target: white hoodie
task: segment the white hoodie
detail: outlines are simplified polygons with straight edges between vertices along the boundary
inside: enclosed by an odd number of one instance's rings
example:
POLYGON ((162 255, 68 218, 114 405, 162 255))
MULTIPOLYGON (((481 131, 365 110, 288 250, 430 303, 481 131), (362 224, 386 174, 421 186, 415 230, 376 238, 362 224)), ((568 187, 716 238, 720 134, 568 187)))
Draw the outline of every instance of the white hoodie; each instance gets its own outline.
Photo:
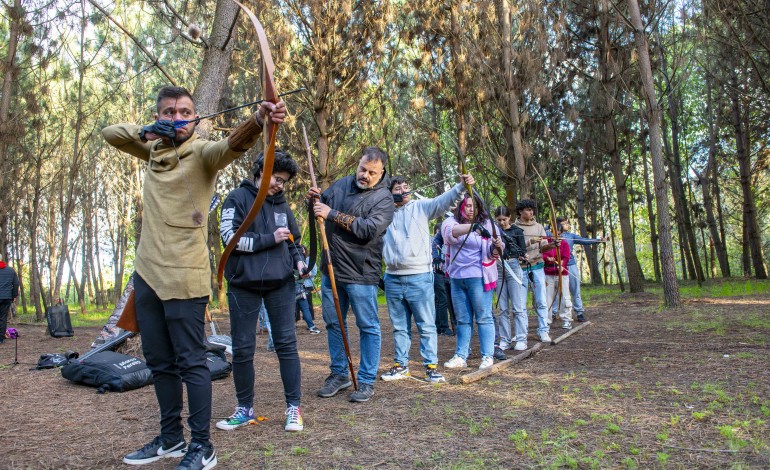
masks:
POLYGON ((386 265, 386 273, 396 275, 407 275, 428 273, 432 271, 431 241, 432 237, 429 227, 430 220, 437 218, 445 212, 454 204, 460 201, 464 188, 463 184, 458 184, 440 196, 430 199, 412 200, 405 205, 395 209, 393 219, 384 236, 383 258, 386 265))

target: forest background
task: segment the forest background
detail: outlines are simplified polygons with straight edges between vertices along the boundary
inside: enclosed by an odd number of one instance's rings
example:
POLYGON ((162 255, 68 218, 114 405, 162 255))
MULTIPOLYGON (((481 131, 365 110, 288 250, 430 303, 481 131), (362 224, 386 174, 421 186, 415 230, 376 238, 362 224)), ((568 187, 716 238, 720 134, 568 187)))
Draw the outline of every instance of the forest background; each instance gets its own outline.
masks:
MULTIPOLYGON (((584 279, 640 293, 650 281, 662 283, 666 307, 679 305, 678 281, 737 276, 767 277, 767 266, 768 172, 770 164, 770 0, 541 0, 447 1, 258 0, 247 3, 264 24, 273 54, 278 91, 307 90, 285 98, 291 115, 278 134, 279 145, 302 162, 303 171, 287 190, 302 226, 308 230, 301 197, 310 185, 301 130, 307 126, 322 187, 353 171, 362 147, 377 144, 390 154, 389 174, 409 175, 412 188, 426 196, 437 195, 456 181, 459 159, 464 159, 488 207, 513 206, 521 196, 536 199, 541 223, 551 215, 550 195, 558 215, 568 216, 579 235, 607 237, 608 243, 579 255, 584 279)), ((42 321, 45 308, 61 297, 85 310, 113 305, 131 272, 141 227, 143 164, 106 144, 99 130, 116 122, 148 123, 153 120, 156 91, 170 82, 191 89, 201 116, 261 97, 260 55, 255 34, 232 0, 65 1, 5 0, 0 25, 2 68, 0 99, 0 251, 22 278, 21 311, 42 321)), ((220 173, 209 222, 210 262, 215 267, 222 252, 218 231, 218 205, 247 173, 257 148, 220 173)), ((218 140, 247 115, 243 110, 201 122, 199 133, 218 140)), ((224 294, 214 291, 214 303, 224 294)))

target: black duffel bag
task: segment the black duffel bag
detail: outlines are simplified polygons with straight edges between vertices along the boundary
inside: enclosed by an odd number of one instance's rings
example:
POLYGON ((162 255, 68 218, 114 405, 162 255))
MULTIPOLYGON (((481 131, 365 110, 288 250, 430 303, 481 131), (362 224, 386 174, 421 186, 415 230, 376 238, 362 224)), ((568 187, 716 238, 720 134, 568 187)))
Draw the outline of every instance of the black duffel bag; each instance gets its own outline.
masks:
POLYGON ((105 351, 93 355, 85 359, 74 359, 61 369, 63 377, 74 382, 96 387, 99 394, 107 391, 122 392, 143 387, 153 383, 151 372, 143 361, 138 358, 110 351, 105 351))

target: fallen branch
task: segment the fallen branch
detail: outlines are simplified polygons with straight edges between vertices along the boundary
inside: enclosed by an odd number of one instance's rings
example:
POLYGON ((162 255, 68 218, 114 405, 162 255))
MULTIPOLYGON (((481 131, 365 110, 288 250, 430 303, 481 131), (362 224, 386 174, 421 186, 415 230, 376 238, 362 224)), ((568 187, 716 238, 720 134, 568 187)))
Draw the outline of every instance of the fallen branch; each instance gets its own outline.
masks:
POLYGON ((551 344, 555 345, 559 343, 568 337, 577 332, 581 330, 591 324, 591 322, 587 321, 573 328, 557 338, 553 340, 551 344))
MULTIPOLYGON (((506 360, 495 363, 490 367, 459 376, 454 382, 458 384, 467 384, 476 382, 497 372, 508 368, 534 355, 545 347, 546 343, 539 342, 531 348, 524 351, 506 360)), ((550 344, 553 345, 557 344, 576 332, 581 330, 591 324, 590 321, 581 324, 552 341, 550 344)))

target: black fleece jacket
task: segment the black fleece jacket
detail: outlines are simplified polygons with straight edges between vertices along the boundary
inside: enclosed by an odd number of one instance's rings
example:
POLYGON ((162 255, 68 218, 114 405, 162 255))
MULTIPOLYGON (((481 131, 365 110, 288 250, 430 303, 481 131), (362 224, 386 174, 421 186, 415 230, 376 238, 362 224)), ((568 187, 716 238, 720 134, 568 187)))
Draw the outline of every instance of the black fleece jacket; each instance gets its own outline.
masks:
MULTIPOLYGON (((382 178, 373 188, 361 189, 356 185, 355 175, 346 176, 333 184, 322 193, 320 201, 332 208, 325 223, 326 232, 328 236, 336 280, 347 283, 369 285, 378 285, 382 270, 383 236, 392 220, 395 207, 392 196, 388 188, 390 179, 385 172, 382 178)), ((322 268, 323 273, 329 275, 325 261, 322 268)))
MULTIPOLYGON (((284 193, 280 192, 275 195, 267 197, 263 206, 247 232, 240 239, 225 266, 225 277, 230 285, 253 291, 261 291, 272 290, 294 280, 294 272, 297 262, 304 261, 299 242, 301 234, 293 214, 285 198, 284 193), (289 228, 294 238, 294 243, 287 241, 275 244, 274 232, 281 226, 289 228)), ((221 211, 220 234, 223 244, 227 244, 240 226, 256 198, 258 189, 251 180, 244 179, 238 188, 230 193, 224 202, 221 211)))

